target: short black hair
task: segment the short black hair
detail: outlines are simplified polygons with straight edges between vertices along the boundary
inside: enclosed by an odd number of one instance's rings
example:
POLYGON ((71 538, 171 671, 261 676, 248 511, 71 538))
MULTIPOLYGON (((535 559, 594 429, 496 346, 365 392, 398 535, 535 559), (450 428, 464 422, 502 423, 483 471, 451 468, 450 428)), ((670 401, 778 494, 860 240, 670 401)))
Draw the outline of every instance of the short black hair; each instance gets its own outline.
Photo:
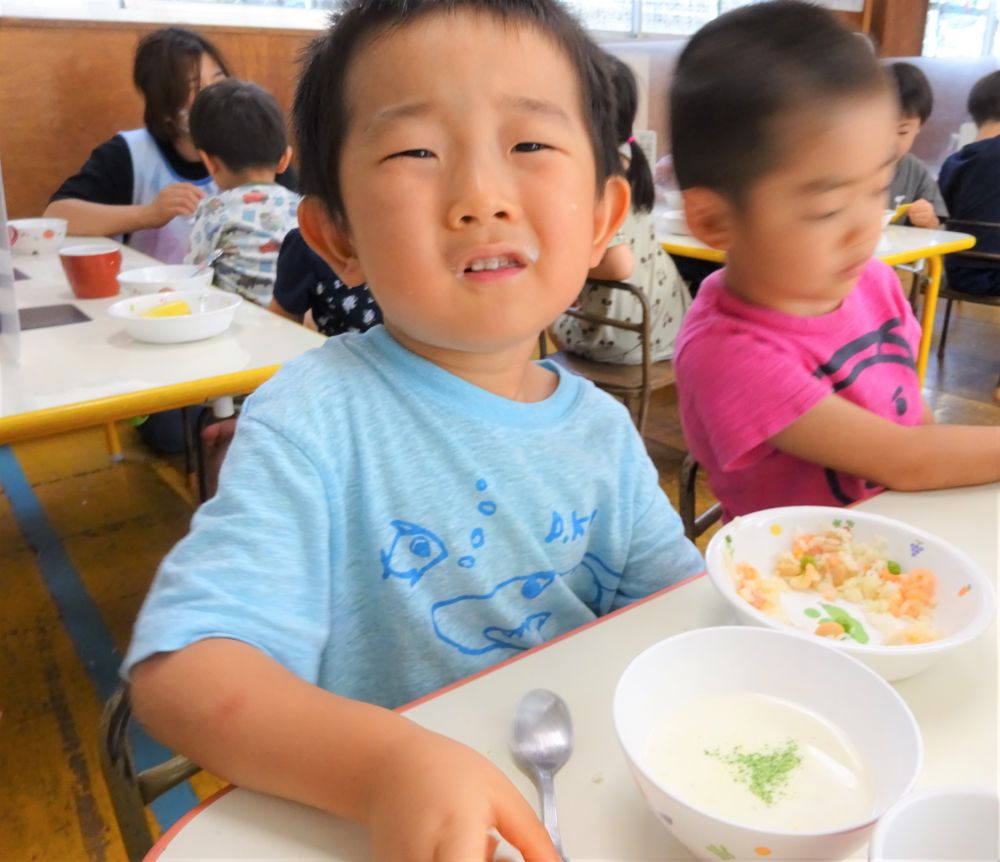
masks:
POLYGON ((148 34, 141 39, 137 46, 133 67, 133 82, 144 98, 144 125, 156 139, 169 143, 174 142, 183 130, 179 120, 181 112, 187 104, 192 92, 200 89, 200 64, 203 54, 210 56, 227 77, 232 73, 219 49, 209 40, 197 32, 177 27, 166 27, 148 34))
POLYGON ((232 171, 277 166, 287 150, 287 138, 284 119, 280 108, 272 95, 255 83, 228 78, 211 85, 200 91, 191 108, 189 121, 192 140, 196 148, 218 158, 232 171))
POLYGON ((901 113, 903 117, 917 117, 922 124, 926 123, 933 110, 933 92, 926 76, 921 69, 912 64, 903 62, 895 62, 888 67, 889 71, 894 79, 898 93, 901 113))
POLYGON ((968 109, 977 127, 991 121, 1000 121, 1000 69, 983 77, 975 84, 970 92, 967 104, 968 109))
POLYGON ((616 135, 615 140, 617 145, 627 144, 630 149, 629 164, 625 173, 631 189, 631 201, 632 209, 637 212, 648 212, 652 210, 655 200, 655 188, 651 169, 645 154, 633 136, 633 127, 638 105, 638 88, 634 74, 628 65, 616 56, 609 54, 608 59, 610 76, 613 88, 616 108, 616 135))
POLYGON ((700 186, 711 188, 739 203, 750 185, 779 165, 784 154, 780 142, 774 139, 776 121, 796 110, 827 104, 832 100, 888 90, 886 78, 868 42, 839 23, 830 12, 799 0, 775 0, 735 9, 709 22, 692 37, 682 52, 676 68, 670 96, 670 120, 674 169, 681 188, 700 186))
POLYGON ((429 14, 454 13, 465 9, 494 16, 501 21, 537 28, 563 50, 577 74, 581 92, 581 107, 595 157, 597 183, 599 188, 610 175, 622 173, 614 134, 613 99, 604 56, 574 17, 556 0, 346 0, 339 12, 333 14, 330 28, 307 48, 293 106, 294 130, 299 153, 301 193, 321 198, 333 218, 344 220, 345 216, 339 173, 341 155, 349 121, 345 84, 351 60, 378 36, 405 26, 429 14))

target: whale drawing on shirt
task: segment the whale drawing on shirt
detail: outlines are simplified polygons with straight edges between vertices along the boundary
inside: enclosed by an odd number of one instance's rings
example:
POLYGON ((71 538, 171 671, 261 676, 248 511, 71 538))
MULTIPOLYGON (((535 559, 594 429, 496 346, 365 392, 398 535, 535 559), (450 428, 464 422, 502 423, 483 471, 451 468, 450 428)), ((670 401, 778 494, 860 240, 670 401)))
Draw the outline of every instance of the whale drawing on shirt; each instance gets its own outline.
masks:
POLYGON ((571 588, 596 615, 606 610, 603 606, 606 595, 616 591, 622 573, 613 570, 594 554, 587 552, 577 564, 562 572, 548 570, 510 578, 498 584, 486 593, 460 595, 434 603, 431 608, 431 618, 434 630, 439 639, 465 654, 480 655, 497 649, 524 650, 545 640, 547 635, 543 630, 553 611, 548 591, 559 579, 566 579, 571 588), (491 604, 500 605, 500 613, 512 622, 508 628, 491 624, 490 617, 495 615, 491 604), (477 633, 475 620, 487 623, 477 633))

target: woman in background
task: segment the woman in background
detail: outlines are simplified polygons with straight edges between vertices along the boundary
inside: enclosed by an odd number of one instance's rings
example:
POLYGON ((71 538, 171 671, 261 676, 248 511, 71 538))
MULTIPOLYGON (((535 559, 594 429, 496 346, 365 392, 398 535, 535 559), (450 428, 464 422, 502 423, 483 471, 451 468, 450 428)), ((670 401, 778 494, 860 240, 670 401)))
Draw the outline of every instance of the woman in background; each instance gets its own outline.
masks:
POLYGON ((166 263, 182 263, 191 229, 191 219, 201 198, 217 191, 192 142, 187 127, 187 112, 199 89, 231 73, 220 51, 209 40, 189 30, 170 27, 151 32, 138 43, 133 68, 133 82, 144 98, 144 127, 120 132, 94 150, 79 172, 65 181, 52 197, 44 215, 68 219, 68 234, 124 237, 129 245, 166 263))

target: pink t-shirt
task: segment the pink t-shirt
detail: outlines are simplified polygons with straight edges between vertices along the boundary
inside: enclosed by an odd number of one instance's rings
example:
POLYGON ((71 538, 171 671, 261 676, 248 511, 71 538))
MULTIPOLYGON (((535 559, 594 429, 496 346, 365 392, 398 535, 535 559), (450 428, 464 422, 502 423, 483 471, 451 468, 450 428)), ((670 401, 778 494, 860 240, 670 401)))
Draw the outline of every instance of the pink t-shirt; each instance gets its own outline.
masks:
POLYGON ((745 303, 726 288, 725 269, 706 277, 678 335, 675 357, 683 432, 694 458, 708 471, 711 488, 722 503, 725 519, 770 507, 789 505, 846 505, 874 494, 881 488, 861 478, 828 469, 781 452, 766 442, 830 394, 836 394, 888 420, 907 425, 920 424, 923 408, 915 366, 920 330, 891 267, 873 259, 867 264, 853 290, 835 311, 816 317, 799 317, 745 303))

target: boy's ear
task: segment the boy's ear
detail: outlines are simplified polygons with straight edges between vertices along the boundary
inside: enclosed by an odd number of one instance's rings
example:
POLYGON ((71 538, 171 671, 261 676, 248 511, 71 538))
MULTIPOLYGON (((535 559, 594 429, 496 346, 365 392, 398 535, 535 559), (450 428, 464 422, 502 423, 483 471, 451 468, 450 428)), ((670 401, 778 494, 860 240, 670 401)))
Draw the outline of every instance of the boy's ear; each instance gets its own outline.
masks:
POLYGON ((220 160, 199 149, 197 152, 208 173, 214 178, 217 176, 222 165, 220 160))
POLYGON ((594 236, 589 264, 590 269, 598 265, 602 259, 608 244, 619 229, 627 216, 631 203, 631 191, 626 179, 615 174, 607 179, 603 193, 595 206, 594 236))
POLYGON ((735 222, 733 204, 721 194, 711 189, 703 187, 695 187, 683 190, 685 218, 688 227, 692 235, 707 245, 718 250, 728 251, 732 244, 735 222))
POLYGON ((350 234, 346 227, 333 218, 324 203, 318 197, 306 196, 300 203, 298 209, 298 221, 301 234, 311 248, 322 257, 344 283, 352 288, 366 282, 359 260, 356 255, 350 234))
POLYGON ((276 165, 275 174, 283 174, 287 169, 291 161, 293 150, 291 146, 287 146, 284 154, 276 165))

